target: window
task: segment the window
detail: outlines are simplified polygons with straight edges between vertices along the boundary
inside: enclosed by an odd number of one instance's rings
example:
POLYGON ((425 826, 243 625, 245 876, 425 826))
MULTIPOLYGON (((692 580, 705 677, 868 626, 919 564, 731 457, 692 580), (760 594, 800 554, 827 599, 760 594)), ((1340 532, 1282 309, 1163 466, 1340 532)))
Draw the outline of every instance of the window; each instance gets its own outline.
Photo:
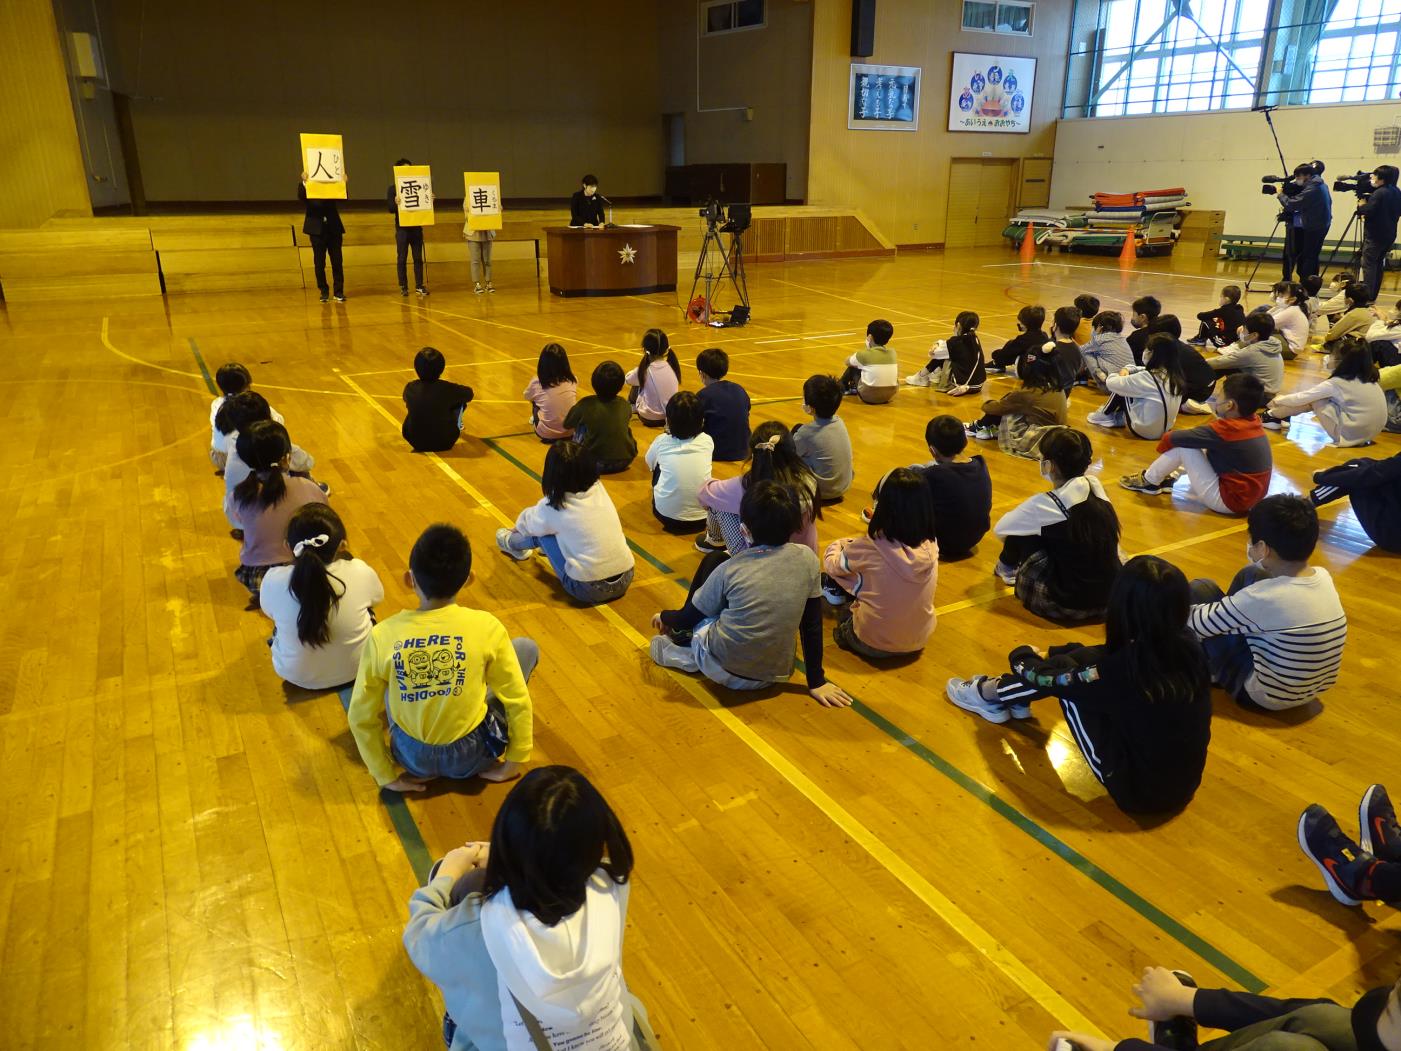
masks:
POLYGON ((1247 108, 1263 105, 1292 105, 1383 100, 1401 97, 1401 4, 1391 0, 1195 0, 1075 0, 1062 117, 1113 116, 1247 108))
POLYGON ((762 28, 766 25, 764 0, 711 0, 702 5, 702 17, 703 33, 707 35, 762 28))
POLYGON ((1032 35, 1034 4, 1017 0, 964 0, 962 11, 962 26, 963 30, 1025 36, 1032 35))

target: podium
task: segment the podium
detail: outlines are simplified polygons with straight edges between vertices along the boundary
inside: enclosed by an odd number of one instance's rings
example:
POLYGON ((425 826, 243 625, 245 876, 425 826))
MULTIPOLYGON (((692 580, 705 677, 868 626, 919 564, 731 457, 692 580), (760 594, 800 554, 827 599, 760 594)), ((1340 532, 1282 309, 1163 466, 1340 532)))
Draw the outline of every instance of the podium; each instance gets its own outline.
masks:
POLYGON ((601 229, 546 227, 549 287, 552 293, 567 297, 642 294, 675 290, 677 281, 677 237, 680 227, 669 225, 632 225, 601 229))

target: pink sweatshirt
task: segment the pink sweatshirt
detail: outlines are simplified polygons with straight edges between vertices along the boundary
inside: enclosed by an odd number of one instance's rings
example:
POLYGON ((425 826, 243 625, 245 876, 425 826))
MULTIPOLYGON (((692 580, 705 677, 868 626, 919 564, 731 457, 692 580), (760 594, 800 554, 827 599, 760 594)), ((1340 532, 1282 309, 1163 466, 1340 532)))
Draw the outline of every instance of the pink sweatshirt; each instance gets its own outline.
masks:
POLYGON ((542 387, 538 376, 532 378, 524 392, 523 397, 532 402, 537 411, 536 434, 542 438, 559 439, 570 437, 572 432, 564 427, 564 419, 577 400, 577 383, 567 380, 549 388, 542 387))
MULTIPOLYGON (((697 501, 706 509, 738 516, 744 491, 742 476, 720 480, 711 479, 701 486, 697 501)), ((814 518, 807 516, 801 529, 790 538, 789 542, 804 545, 818 555, 817 534, 814 518)))
POLYGON ((929 540, 915 548, 882 539, 861 536, 835 540, 826 550, 823 569, 833 580, 856 598, 852 607, 855 635, 868 646, 891 653, 912 653, 923 649, 936 624, 934 601, 938 567, 938 543, 929 540))

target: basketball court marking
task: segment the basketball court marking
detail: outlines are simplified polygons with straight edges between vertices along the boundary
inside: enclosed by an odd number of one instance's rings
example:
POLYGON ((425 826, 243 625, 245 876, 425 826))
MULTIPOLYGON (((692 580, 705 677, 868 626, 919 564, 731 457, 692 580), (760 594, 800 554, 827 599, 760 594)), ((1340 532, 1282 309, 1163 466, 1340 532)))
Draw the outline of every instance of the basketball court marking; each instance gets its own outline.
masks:
POLYGON ((1012 263, 982 264, 983 269, 1026 266, 1031 267, 1056 267, 1074 269, 1090 270, 1108 274, 1116 273, 1140 275, 1148 275, 1161 280, 1195 280, 1221 284, 1231 283, 1230 278, 1226 279, 1151 270, 1140 271, 1136 270, 1119 270, 1113 267, 1092 266, 1081 264, 1055 263, 1037 260, 1029 263, 1012 263))

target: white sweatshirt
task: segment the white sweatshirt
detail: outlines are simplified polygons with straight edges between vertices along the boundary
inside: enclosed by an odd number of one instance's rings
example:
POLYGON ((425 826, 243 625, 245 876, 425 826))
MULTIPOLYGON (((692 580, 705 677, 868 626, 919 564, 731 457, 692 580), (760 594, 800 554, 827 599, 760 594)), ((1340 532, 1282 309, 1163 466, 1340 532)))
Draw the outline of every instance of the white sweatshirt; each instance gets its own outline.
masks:
POLYGON ((1278 396, 1268 405, 1271 415, 1282 418, 1313 411, 1320 425, 1340 447, 1358 446, 1371 441, 1385 428, 1388 419, 1385 393, 1378 383, 1349 379, 1330 378, 1314 386, 1291 394, 1278 396))
POLYGON ((648 469, 660 471, 653 489, 653 499, 658 512, 673 520, 691 522, 705 520, 706 510, 699 504, 698 494, 701 487, 711 479, 714 442, 711 436, 703 432, 689 439, 679 439, 668 433, 658 436, 647 448, 644 457, 648 469))
POLYGON ((1129 429, 1140 438, 1156 440, 1174 425, 1182 399, 1181 395, 1171 392, 1162 376, 1140 366, 1130 366, 1128 376, 1110 374, 1104 380, 1108 392, 1125 398, 1129 429))
POLYGON ((525 509, 519 514, 514 527, 519 534, 536 537, 552 535, 556 537, 570 577, 581 582, 605 580, 625 572, 634 567, 634 558, 629 548, 616 510, 601 480, 584 493, 568 493, 561 508, 552 508, 544 497, 535 505, 525 509))
POLYGON ((1092 476, 1079 476, 1070 480, 1057 489, 1035 495, 1003 515, 994 526, 994 534, 1001 539, 1010 536, 1039 536, 1044 528, 1066 520, 1066 516, 1061 510, 1061 505, 1068 509, 1082 503, 1092 495, 1108 500, 1099 478, 1092 476), (1060 500, 1058 505, 1052 494, 1060 500))

